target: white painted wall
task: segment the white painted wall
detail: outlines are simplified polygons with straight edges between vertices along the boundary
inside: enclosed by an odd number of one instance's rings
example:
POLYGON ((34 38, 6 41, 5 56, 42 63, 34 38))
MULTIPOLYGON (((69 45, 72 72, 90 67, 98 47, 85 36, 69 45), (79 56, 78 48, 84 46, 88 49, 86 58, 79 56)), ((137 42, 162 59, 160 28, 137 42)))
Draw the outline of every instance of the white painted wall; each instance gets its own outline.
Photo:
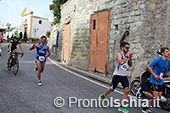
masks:
POLYGON ((24 37, 24 33, 25 25, 24 27, 25 21, 27 18, 27 25, 28 23, 27 28, 27 37, 29 37, 30 27, 31 23, 30 22, 30 16, 32 15, 28 15, 23 17, 22 18, 21 30, 23 34, 24 37))
POLYGON ((49 19, 37 18, 38 17, 33 17, 32 23, 33 21, 32 28, 32 37, 34 38, 38 38, 42 36, 42 35, 46 35, 46 32, 49 31, 50 31, 50 27, 51 25, 48 20, 49 19), (40 25, 39 22, 41 19, 42 23, 40 25))

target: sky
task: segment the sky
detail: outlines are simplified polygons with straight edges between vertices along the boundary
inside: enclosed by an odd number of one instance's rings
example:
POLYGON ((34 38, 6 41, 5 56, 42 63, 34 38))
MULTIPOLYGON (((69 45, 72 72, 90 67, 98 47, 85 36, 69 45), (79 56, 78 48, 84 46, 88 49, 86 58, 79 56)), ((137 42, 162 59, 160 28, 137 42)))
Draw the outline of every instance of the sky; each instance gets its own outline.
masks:
POLYGON ((11 24, 11 27, 18 27, 16 26, 21 25, 21 15, 25 8, 31 9, 34 13, 33 15, 36 16, 47 18, 51 16, 51 11, 49 9, 49 5, 52 4, 52 0, 0 0, 0 28, 1 28, 3 24, 6 29, 6 24, 9 23, 11 24))

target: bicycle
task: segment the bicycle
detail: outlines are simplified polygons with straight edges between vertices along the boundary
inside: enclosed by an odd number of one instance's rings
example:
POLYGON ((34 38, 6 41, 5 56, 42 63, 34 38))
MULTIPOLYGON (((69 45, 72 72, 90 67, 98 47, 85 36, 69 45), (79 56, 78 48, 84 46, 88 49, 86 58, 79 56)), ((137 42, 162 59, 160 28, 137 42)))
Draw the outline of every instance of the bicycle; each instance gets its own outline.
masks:
POLYGON ((16 56, 18 54, 23 54, 21 56, 21 58, 24 53, 21 53, 13 52, 9 62, 9 65, 8 70, 10 71, 13 66, 13 72, 15 76, 18 72, 19 68, 19 62, 16 56))

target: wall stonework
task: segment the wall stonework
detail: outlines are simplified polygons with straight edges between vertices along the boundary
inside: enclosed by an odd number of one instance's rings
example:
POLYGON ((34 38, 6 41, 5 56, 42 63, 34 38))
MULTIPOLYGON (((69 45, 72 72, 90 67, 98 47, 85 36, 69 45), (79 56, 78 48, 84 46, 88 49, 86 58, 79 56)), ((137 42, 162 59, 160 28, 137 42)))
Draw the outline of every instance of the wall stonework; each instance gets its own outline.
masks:
POLYGON ((130 35, 126 37, 125 41, 130 42, 130 50, 133 54, 132 61, 133 59, 133 65, 131 68, 132 72, 132 76, 138 76, 144 69, 148 62, 153 59, 156 55, 156 51, 160 49, 161 47, 165 46, 169 47, 170 42, 169 38, 170 34, 170 7, 167 6, 170 5, 170 1, 166 0, 69 0, 64 4, 62 5, 61 10, 61 18, 59 40, 59 48, 58 48, 61 53, 61 62, 62 60, 63 42, 64 28, 64 24, 71 22, 70 50, 69 56, 69 64, 73 66, 81 69, 88 70, 89 68, 89 52, 90 30, 90 26, 91 24, 90 19, 92 14, 106 10, 110 10, 110 18, 109 35, 108 39, 109 39, 108 47, 109 49, 107 65, 109 71, 113 71, 113 66, 116 52, 120 51, 119 42, 126 29, 129 28, 130 35))

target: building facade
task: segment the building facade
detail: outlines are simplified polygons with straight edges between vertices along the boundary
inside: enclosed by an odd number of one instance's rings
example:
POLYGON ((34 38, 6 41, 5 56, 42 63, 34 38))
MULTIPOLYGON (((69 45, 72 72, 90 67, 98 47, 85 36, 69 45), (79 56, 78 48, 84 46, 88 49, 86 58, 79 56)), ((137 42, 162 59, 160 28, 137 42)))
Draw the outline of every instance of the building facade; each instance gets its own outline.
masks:
POLYGON ((27 37, 30 38, 38 38, 43 35, 46 35, 46 32, 50 30, 50 28, 51 24, 49 23, 48 18, 46 18, 35 16, 32 14, 35 13, 27 8, 25 8, 21 15, 22 17, 22 23, 20 27, 19 32, 22 32, 24 35, 25 31, 27 33, 27 37))
POLYGON ((169 30, 170 20, 170 9, 168 6, 170 5, 170 1, 166 0, 69 0, 61 6, 61 21, 59 30, 58 49, 60 53, 58 57, 60 60, 73 66, 85 70, 89 70, 103 72, 109 71, 113 71, 114 67, 114 61, 116 53, 120 51, 120 40, 126 41, 130 43, 130 50, 133 54, 132 61, 133 59, 133 67, 129 69, 132 71, 132 75, 135 76, 139 75, 144 69, 148 62, 156 56, 156 51, 165 46, 169 47, 170 41, 169 35, 170 29, 169 30), (129 31, 129 35, 125 34, 129 31))

